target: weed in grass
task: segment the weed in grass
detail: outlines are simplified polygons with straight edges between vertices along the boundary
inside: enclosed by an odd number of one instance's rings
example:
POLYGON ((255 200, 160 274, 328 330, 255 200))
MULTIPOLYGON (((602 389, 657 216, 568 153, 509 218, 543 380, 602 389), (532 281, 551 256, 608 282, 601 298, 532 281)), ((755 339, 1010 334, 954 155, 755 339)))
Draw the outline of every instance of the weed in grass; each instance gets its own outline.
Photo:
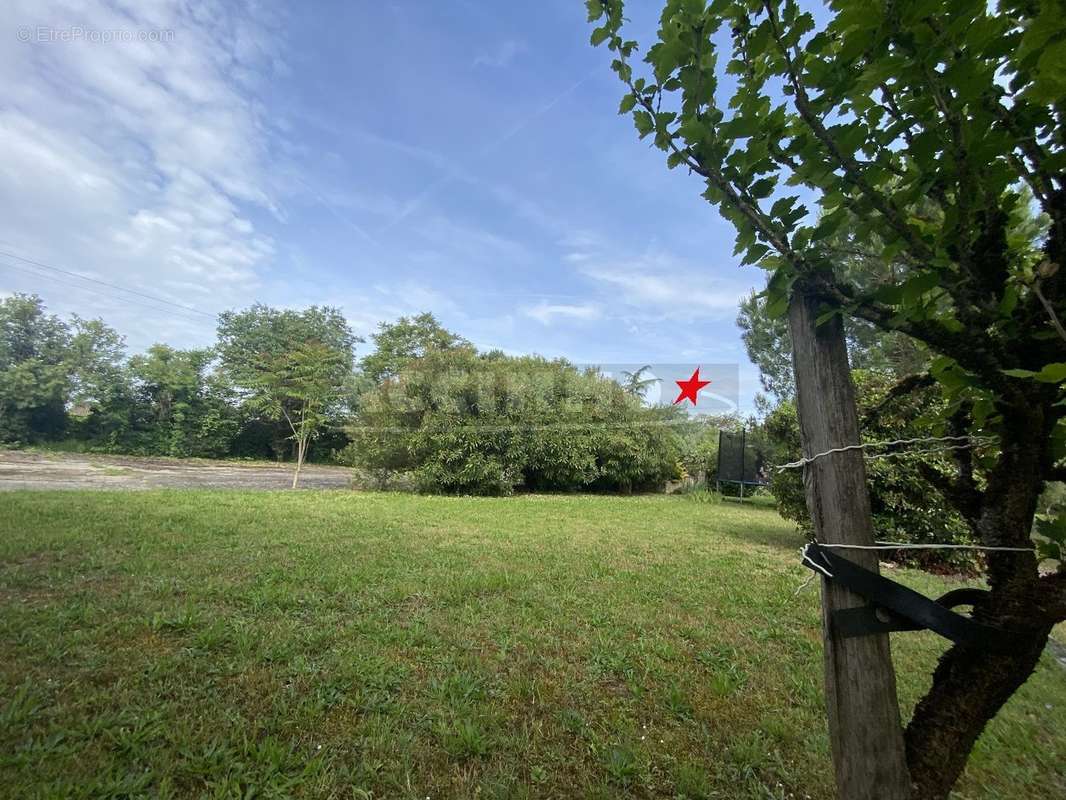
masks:
POLYGON ((0 707, 0 728, 8 730, 14 730, 18 727, 30 723, 41 710, 43 706, 43 700, 38 689, 31 681, 27 680, 15 687, 13 691, 8 698, 0 707))
POLYGON ((183 633, 192 630, 197 626, 199 618, 198 612, 192 608, 186 608, 171 612, 156 611, 148 620, 148 626, 151 631, 156 632, 183 633))
POLYGON ((676 766, 674 772, 674 778, 677 794, 685 800, 709 800, 713 795, 713 785, 705 769, 698 763, 691 761, 683 761, 676 766))
POLYGON ((745 683, 747 679, 746 673, 734 664, 717 669, 711 676, 708 685, 711 692, 720 697, 727 697, 737 692, 745 683))
POLYGON ((478 721, 467 718, 462 718, 449 723, 444 723, 438 726, 438 735, 445 750, 452 758, 462 760, 486 755, 491 750, 491 737, 478 721))
POLYGON ((683 688, 676 684, 671 684, 667 689, 663 702, 665 706, 672 715, 684 719, 691 718, 693 711, 693 707, 689 700, 687 695, 683 688))
POLYGON ((481 697, 484 691, 484 679, 480 676, 466 670, 459 670, 444 677, 432 679, 430 685, 431 692, 440 700, 446 703, 452 708, 456 708, 468 705, 481 697))
POLYGON ((563 729, 569 733, 576 736, 580 734, 584 731, 586 724, 585 720, 581 713, 574 709, 568 708, 564 708, 558 713, 559 722, 563 729))
POLYGON ((634 750, 628 746, 616 745, 608 748, 604 755, 604 769, 609 780, 617 785, 625 787, 634 781, 641 773, 641 767, 640 762, 634 750))

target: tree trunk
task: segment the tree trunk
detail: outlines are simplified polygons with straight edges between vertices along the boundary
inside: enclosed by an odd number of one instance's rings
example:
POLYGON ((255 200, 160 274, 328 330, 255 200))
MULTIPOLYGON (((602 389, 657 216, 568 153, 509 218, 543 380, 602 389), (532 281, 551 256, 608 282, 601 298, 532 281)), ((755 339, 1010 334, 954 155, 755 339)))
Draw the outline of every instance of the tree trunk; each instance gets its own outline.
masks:
MULTIPOLYGON (((959 646, 952 647, 939 661, 930 690, 917 706, 906 732, 907 759, 916 800, 943 800, 961 774, 974 744, 988 723, 1035 669, 1053 624, 1042 610, 1043 601, 1035 554, 1022 552, 993 552, 988 554, 988 577, 991 594, 986 604, 974 609, 974 616, 983 622, 1017 632, 1021 640, 1015 652, 1003 654, 959 646)), ((1030 532, 1049 457, 1047 450, 1051 423, 1042 416, 1040 404, 1026 403, 1022 397, 1014 407, 1005 409, 1000 457, 981 499, 974 532, 983 545, 1025 547, 1031 546, 1030 532)))
POLYGON ((1026 645, 1009 654, 997 654, 956 645, 942 657, 934 674, 933 687, 919 703, 906 733, 907 760, 912 782, 914 800, 942 800, 947 797, 964 768, 974 745, 988 722, 1032 673, 1046 644, 1051 625, 1047 625, 1036 632, 1026 645))
POLYGON ((291 489, 296 489, 298 483, 300 472, 304 458, 306 443, 302 438, 297 438, 296 442, 297 448, 297 460, 291 489))
MULTIPOLYGON (((838 796, 843 800, 902 800, 910 795, 910 778, 907 770, 894 673, 887 634, 842 638, 835 634, 831 615, 837 610, 865 605, 865 600, 830 580, 822 580, 822 593, 827 712, 838 796)), ((797 287, 790 304, 789 317, 803 449, 808 456, 859 442, 858 416, 848 362, 843 325, 838 315, 818 326, 819 302, 797 287)), ((828 543, 872 545, 874 539, 862 452, 850 449, 821 458, 804 467, 807 503, 818 540, 828 543)), ((872 571, 878 571, 878 557, 871 551, 845 550, 839 554, 872 571)))

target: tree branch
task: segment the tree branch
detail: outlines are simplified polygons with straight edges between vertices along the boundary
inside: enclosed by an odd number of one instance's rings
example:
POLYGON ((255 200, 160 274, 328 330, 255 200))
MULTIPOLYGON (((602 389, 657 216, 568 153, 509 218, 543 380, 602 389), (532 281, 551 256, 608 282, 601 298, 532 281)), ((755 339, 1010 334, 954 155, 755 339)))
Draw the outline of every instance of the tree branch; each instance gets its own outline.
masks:
POLYGON ((1004 126, 1018 144, 1019 148, 1032 165, 1031 173, 1019 159, 1015 166, 1040 203, 1043 210, 1050 215, 1054 214, 1051 199, 1054 189, 1051 177, 1043 166, 1048 156, 1034 138, 1023 133, 1018 127, 1010 110, 1004 107, 999 97, 994 99, 986 95, 986 105, 1004 126))
POLYGON ((763 1, 769 19, 773 38, 785 63, 788 80, 794 91, 796 109, 811 131, 822 144, 850 182, 857 186, 873 207, 879 211, 889 224, 901 237, 919 259, 930 260, 933 254, 929 247, 920 239, 907 223, 903 213, 885 195, 878 191, 867 181, 860 164, 853 156, 843 153, 811 106, 806 87, 800 79, 787 46, 783 43, 778 25, 776 12, 772 3, 763 1))
MULTIPOLYGON (((743 193, 722 175, 720 170, 705 164, 688 149, 679 148, 676 143, 676 136, 666 130, 669 149, 680 157, 688 168, 710 182, 725 195, 730 204, 747 218, 765 240, 793 264, 801 264, 802 260, 792 249, 785 233, 775 229, 773 223, 758 207, 757 202, 750 198, 746 198, 743 193)), ((645 111, 650 114, 655 122, 655 131, 660 132, 656 116, 657 111, 649 99, 636 89, 631 80, 626 80, 627 85, 645 111)))
POLYGON ((862 417, 862 427, 868 427, 877 422, 880 415, 887 408, 897 399, 906 395, 910 394, 918 389, 934 385, 936 381, 929 372, 923 372, 905 376, 891 387, 877 405, 867 410, 862 417))
POLYGON ((1041 285, 1040 281, 1036 281, 1033 285, 1033 290, 1036 296, 1047 312, 1055 329, 1063 340, 1066 340, 1066 330, 1057 315, 1051 303, 1044 295, 1041 290, 1041 285))
POLYGON ((965 519, 972 524, 979 520, 981 509, 981 494, 961 481, 956 481, 940 472, 929 464, 920 460, 915 460, 914 465, 925 481, 934 487, 953 508, 965 519))
POLYGON ((990 352, 976 339, 964 331, 958 332, 950 330, 935 320, 915 320, 900 317, 894 309, 861 294, 855 287, 836 277, 830 278, 823 273, 812 277, 814 283, 808 288, 831 307, 842 308, 886 331, 898 331, 927 344, 938 352, 954 359, 966 369, 981 376, 994 388, 1005 386, 1000 356, 990 352))

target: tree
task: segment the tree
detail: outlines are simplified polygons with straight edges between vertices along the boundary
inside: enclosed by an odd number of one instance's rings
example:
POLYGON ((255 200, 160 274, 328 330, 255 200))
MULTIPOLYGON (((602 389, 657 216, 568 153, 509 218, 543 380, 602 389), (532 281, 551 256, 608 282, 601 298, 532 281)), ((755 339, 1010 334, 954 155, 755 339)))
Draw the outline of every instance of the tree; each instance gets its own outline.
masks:
POLYGON ((210 366, 215 354, 209 349, 180 350, 161 344, 154 344, 145 354, 132 357, 129 362, 129 373, 133 383, 135 405, 130 429, 124 439, 136 449, 151 453, 180 457, 220 457, 228 454, 238 426, 236 409, 229 405, 210 373, 210 366))
POLYGON ((634 397, 643 398, 646 391, 654 384, 660 382, 659 378, 651 377, 645 378, 644 375, 651 370, 651 365, 645 365, 633 372, 623 371, 622 374, 624 379, 621 385, 626 392, 634 397))
MULTIPOLYGON (((782 314, 794 294, 820 304, 822 322, 838 316, 912 339, 931 352, 930 374, 945 391, 945 410, 927 421, 930 434, 957 431, 996 437, 998 445, 985 450, 960 450, 951 476, 929 476, 984 545, 1028 547, 1038 498, 1047 482, 1066 476, 1066 405, 1063 400, 1066 293, 1066 70, 1063 65, 1066 18, 1055 0, 984 2, 833 0, 830 21, 823 29, 792 0, 669 0, 639 77, 630 61, 638 43, 622 38, 623 6, 621 0, 589 0, 593 45, 604 43, 617 55, 611 66, 628 88, 619 111, 632 114, 638 132, 666 153, 669 168, 683 166, 703 180, 704 196, 737 228, 737 254, 769 270, 768 311, 782 314), (874 264, 901 265, 897 274, 860 281, 846 275, 828 241, 837 230, 848 229, 862 256, 874 264), (1027 192, 1048 223, 1045 237, 1017 234, 1027 192), (716 69, 724 50, 728 83, 716 69), (818 216, 805 204, 817 201, 818 216)), ((973 612, 980 621, 1017 632, 1018 649, 1001 655, 955 645, 945 653, 905 732, 907 766, 915 797, 946 798, 985 724, 1033 671, 1053 625, 1066 618, 1065 542, 1046 537, 1041 553, 1059 556, 1059 568, 1042 576, 1035 553, 998 551, 987 554, 989 595, 973 612)))
POLYGON ((273 420, 283 420, 294 444, 296 463, 292 486, 297 487, 301 468, 310 444, 342 400, 353 369, 353 347, 358 342, 339 309, 313 306, 302 311, 280 310, 256 304, 244 312, 225 312, 220 316, 218 330, 218 350, 223 370, 240 393, 247 407, 273 420))
MULTIPOLYGON (((788 400, 796 396, 791 352, 792 346, 786 319, 769 313, 766 294, 753 292, 741 301, 737 320, 748 357, 759 369, 762 388, 779 399, 788 400)), ((864 321, 847 319, 845 325, 850 365, 855 369, 865 369, 902 378, 907 375, 927 371, 930 359, 927 351, 912 339, 894 332, 884 332, 864 321)))
POLYGON ((66 422, 65 407, 70 386, 67 358, 70 339, 69 327, 56 316, 46 314, 43 302, 37 295, 16 294, 0 300, 0 441, 23 442, 56 437, 62 433, 66 422))
POLYGON ((470 342, 442 327, 431 313, 422 313, 412 317, 401 317, 394 323, 381 323, 378 332, 372 335, 376 349, 361 360, 361 372, 375 385, 398 374, 406 364, 433 351, 443 351, 455 349, 472 349, 470 342))
POLYGON ((123 364, 125 356, 125 339, 100 319, 87 320, 73 314, 69 341, 65 360, 70 380, 69 402, 73 405, 93 406, 103 403, 123 381, 123 364))

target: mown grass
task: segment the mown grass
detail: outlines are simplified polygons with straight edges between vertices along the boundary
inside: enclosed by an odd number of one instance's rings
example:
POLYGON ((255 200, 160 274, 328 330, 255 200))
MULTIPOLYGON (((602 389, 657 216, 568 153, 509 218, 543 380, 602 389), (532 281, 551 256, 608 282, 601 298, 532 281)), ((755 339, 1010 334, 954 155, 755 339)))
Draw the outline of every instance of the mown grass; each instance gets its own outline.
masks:
MULTIPOLYGON (((798 535, 769 509, 662 496, 625 498, 552 496, 482 499, 329 492, 274 493, 170 491, 134 493, 7 493, 0 500, 0 794, 10 797, 618 798, 825 798, 832 794, 821 693, 822 672, 817 589, 794 594, 808 573, 797 565, 798 535)), ((1066 672, 1046 656, 1039 670, 982 737, 957 794, 962 799, 1066 796, 1066 672)), ((893 641, 905 716, 925 687, 942 643, 930 634, 899 634, 893 641)), ((900 570, 901 579, 930 593, 942 588, 943 580, 900 570)))

